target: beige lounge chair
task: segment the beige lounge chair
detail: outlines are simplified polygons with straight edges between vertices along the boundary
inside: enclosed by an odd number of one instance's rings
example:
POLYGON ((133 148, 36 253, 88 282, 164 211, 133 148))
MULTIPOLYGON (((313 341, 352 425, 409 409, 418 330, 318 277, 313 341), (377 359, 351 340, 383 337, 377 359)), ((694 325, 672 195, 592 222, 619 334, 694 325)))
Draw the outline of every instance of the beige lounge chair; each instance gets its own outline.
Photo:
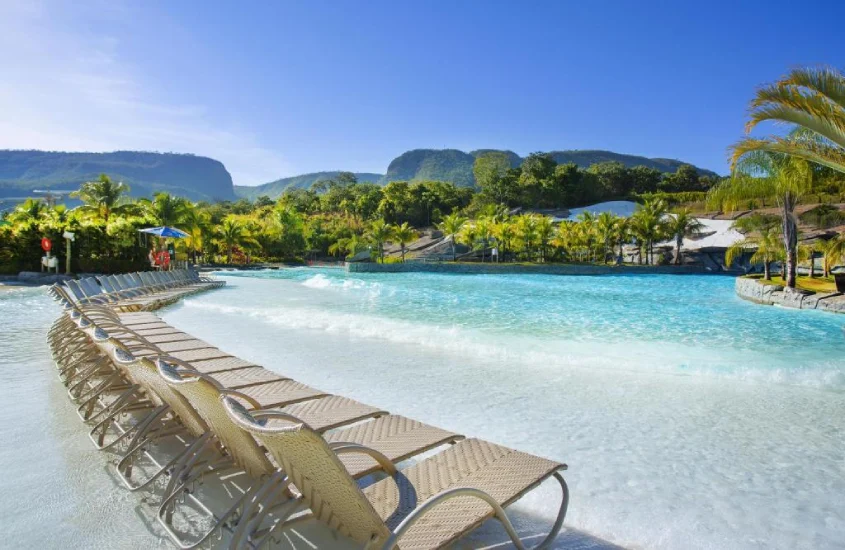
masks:
MULTIPOLYGON (((180 361, 164 357, 157 360, 159 372, 165 381, 182 394, 207 423, 214 437, 208 441, 208 445, 219 444, 248 480, 241 483, 242 494, 225 513, 213 516, 212 526, 197 539, 188 540, 187 533, 177 531, 173 525, 173 515, 179 499, 198 476, 207 475, 205 471, 196 472, 193 464, 185 464, 177 474, 171 477, 171 485, 166 492, 168 496, 159 509, 159 520, 177 544, 186 549, 201 543, 237 514, 240 518, 237 534, 243 533, 265 540, 272 529, 259 529, 261 522, 253 522, 253 516, 259 512, 268 513, 291 500, 286 488, 285 477, 270 460, 264 451, 249 434, 233 423, 223 406, 221 398, 227 396, 247 404, 258 414, 291 419, 292 411, 307 415, 324 431, 343 425, 378 417, 365 423, 339 430, 331 437, 341 437, 346 441, 367 442, 399 461, 441 445, 463 439, 460 435, 388 414, 384 411, 338 396, 323 396, 275 410, 264 410, 259 400, 245 393, 255 387, 238 391, 224 388, 210 376, 187 369, 174 368, 180 361)), ((344 464, 350 476, 359 477, 378 471, 380 464, 372 460, 351 460, 344 464)))
MULTIPOLYGON (((556 537, 563 524, 568 504, 568 488, 560 472, 566 469, 565 465, 476 439, 465 440, 405 470, 390 469, 388 457, 380 456, 379 461, 392 475, 362 490, 347 472, 342 459, 346 453, 365 453, 375 458, 379 452, 359 445, 338 443, 331 444, 303 423, 277 421, 277 425, 267 425, 233 399, 224 396, 223 401, 232 421, 254 435, 286 472, 314 517, 336 531, 369 548, 416 550, 439 548, 449 545, 493 517, 499 520, 518 549, 525 548, 503 509, 550 477, 554 477, 562 487, 562 499, 557 518, 549 534, 536 548, 544 548, 556 537)), ((238 540, 245 546, 247 541, 238 540)))

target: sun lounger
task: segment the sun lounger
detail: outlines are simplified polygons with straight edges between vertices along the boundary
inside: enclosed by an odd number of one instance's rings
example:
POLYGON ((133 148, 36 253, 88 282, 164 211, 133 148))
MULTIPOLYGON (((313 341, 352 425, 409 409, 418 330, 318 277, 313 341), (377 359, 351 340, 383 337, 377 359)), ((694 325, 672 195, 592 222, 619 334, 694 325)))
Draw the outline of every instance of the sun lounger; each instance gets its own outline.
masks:
POLYGON ((517 548, 524 548, 503 509, 550 477, 554 477, 560 484, 563 492, 558 516, 549 534, 537 547, 543 547, 554 539, 562 526, 568 503, 568 489, 560 472, 566 469, 565 465, 476 439, 465 440, 403 471, 389 468, 390 460, 373 449, 359 445, 329 442, 304 423, 277 421, 277 426, 263 423, 260 415, 250 414, 239 402, 227 396, 223 401, 231 419, 261 442, 286 473, 315 518, 341 534, 369 548, 391 549, 400 544, 402 549, 422 550, 448 546, 493 516, 502 523, 517 548), (379 461, 391 476, 361 490, 347 471, 342 459, 347 453, 364 454, 379 461))

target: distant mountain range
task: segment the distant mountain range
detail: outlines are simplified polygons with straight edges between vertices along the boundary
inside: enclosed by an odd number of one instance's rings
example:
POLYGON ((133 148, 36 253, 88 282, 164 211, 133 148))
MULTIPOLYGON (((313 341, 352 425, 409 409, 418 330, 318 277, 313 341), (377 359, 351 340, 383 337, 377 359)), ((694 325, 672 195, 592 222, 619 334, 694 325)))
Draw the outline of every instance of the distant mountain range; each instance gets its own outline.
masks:
MULTIPOLYGON (((264 184, 256 186, 234 186, 234 192, 239 197, 254 200, 260 196, 269 196, 273 198, 278 198, 286 189, 301 188, 306 189, 311 187, 315 182, 329 180, 337 177, 341 172, 339 171, 324 171, 283 178, 264 184)), ((380 183, 384 175, 375 173, 354 173, 359 182, 367 182, 380 183)))
POLYGON ((235 198, 231 176, 222 163, 210 158, 184 154, 126 151, 103 153, 77 153, 22 150, 0 150, 0 198, 32 196, 33 190, 77 190, 82 182, 95 179, 102 173, 109 175, 112 179, 130 184, 132 196, 150 196, 157 191, 164 191, 194 200, 231 200, 235 198))
MULTIPOLYGON (((449 181, 462 186, 475 186, 473 167, 475 159, 480 155, 491 152, 501 152, 506 154, 514 167, 518 166, 525 160, 511 150, 479 149, 468 153, 453 149, 436 150, 432 149, 417 149, 405 152, 391 161, 385 174, 366 173, 356 174, 359 181, 371 181, 382 185, 392 181, 413 181, 434 180, 449 181)), ((628 167, 642 165, 666 172, 675 172, 684 162, 678 160, 659 158, 650 158, 599 150, 568 150, 548 152, 558 164, 572 162, 583 168, 602 162, 619 162, 628 167)), ((260 186, 235 186, 235 192, 238 196, 253 199, 263 195, 276 199, 289 187, 307 188, 316 181, 325 180, 336 177, 339 171, 314 173, 280 179, 260 186)), ((716 175, 712 171, 696 168, 703 175, 716 175)))
MULTIPOLYGON (((33 190, 77 190, 82 182, 95 179, 102 173, 108 174, 112 179, 129 183, 132 196, 150 196, 157 191, 164 191, 193 200, 232 200, 239 197, 254 199, 263 194, 276 199, 288 188, 309 188, 314 182, 336 178, 340 171, 318 172, 283 178, 258 186, 233 186, 232 178, 222 163, 214 159, 186 154, 125 151, 102 153, 79 153, 9 150, 0 150, 0 200, 33 196, 33 190)), ((475 185, 472 167, 477 156, 497 150, 485 149, 468 152, 452 149, 417 149, 403 153, 390 162, 385 173, 356 173, 357 181, 384 184, 391 181, 406 180, 412 181, 431 180, 449 181, 462 186, 475 185)), ((642 165, 673 173, 683 162, 678 160, 644 157, 599 150, 550 151, 551 156, 559 163, 572 162, 584 168, 599 162, 617 161, 628 167, 642 165)), ((523 158, 511 151, 504 150, 514 168, 522 163, 523 158)), ((698 168, 699 173, 713 175, 711 171, 698 168)))

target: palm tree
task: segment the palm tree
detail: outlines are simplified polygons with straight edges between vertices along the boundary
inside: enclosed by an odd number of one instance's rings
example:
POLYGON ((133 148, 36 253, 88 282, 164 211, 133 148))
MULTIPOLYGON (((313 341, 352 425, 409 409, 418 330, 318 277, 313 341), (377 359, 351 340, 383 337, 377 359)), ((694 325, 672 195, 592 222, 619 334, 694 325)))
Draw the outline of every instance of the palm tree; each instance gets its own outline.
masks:
POLYGON ((187 204, 184 211, 182 219, 183 230, 189 235, 184 241, 187 247, 191 252, 193 258, 193 262, 196 263, 198 254, 202 253, 203 248, 205 241, 205 237, 209 234, 211 221, 209 213, 196 207, 195 205, 187 204))
POLYGON ((499 221, 494 223, 491 227, 491 233, 496 242, 497 251, 496 260, 498 263, 508 249, 515 236, 515 227, 511 220, 504 217, 499 221))
POLYGON ((538 216, 531 214, 525 214, 516 218, 516 233, 522 247, 523 253, 528 260, 531 260, 536 247, 538 239, 537 220, 538 216))
POLYGON ((377 250, 377 257, 380 262, 383 261, 384 249, 384 243, 391 238, 392 230, 391 226, 386 223, 383 219, 379 219, 372 222, 366 236, 375 243, 377 250))
POLYGON ((770 226, 761 228, 757 236, 750 236, 734 244, 726 250, 725 257, 725 263, 728 267, 733 263, 736 258, 741 257, 744 253, 755 250, 749 261, 753 264, 764 266, 764 280, 771 280, 771 264, 783 258, 784 252, 782 247, 779 242, 779 228, 770 226))
POLYGON ((630 241, 631 235, 631 226, 629 218, 619 216, 616 220, 614 231, 615 240, 619 251, 618 256, 621 262, 624 254, 623 246, 625 242, 630 241))
POLYGON ((667 233, 675 239, 676 249, 674 262, 677 266, 681 264, 681 250, 684 237, 690 237, 699 234, 705 225, 699 220, 691 215, 689 209, 680 209, 667 221, 666 226, 667 233))
POLYGON ((456 211, 443 218, 438 227, 446 236, 451 238, 451 249, 453 261, 456 259, 456 239, 458 234, 459 234, 468 220, 464 217, 460 216, 456 211))
POLYGON ((780 155, 786 155, 828 167, 839 172, 845 172, 845 75, 834 68, 796 68, 776 82, 758 89, 750 105, 750 118, 745 127, 746 133, 750 133, 759 123, 766 121, 785 124, 793 130, 785 137, 772 136, 762 139, 746 137, 733 146, 732 165, 736 164, 749 152, 765 152, 780 155))
POLYGON ((596 219, 596 224, 595 228, 598 239, 602 246, 602 262, 607 263, 608 252, 616 230, 617 229, 616 218, 612 213, 606 211, 600 213, 596 219))
POLYGON ((328 252, 333 255, 336 255, 340 253, 346 253, 347 257, 356 255, 358 253, 366 249, 366 245, 357 234, 353 234, 349 237, 346 237, 339 239, 334 243, 328 247, 328 252))
POLYGON ((392 237, 394 241, 400 243, 402 262, 405 263, 406 244, 411 241, 417 238, 417 233, 413 228, 409 226, 407 222, 400 225, 395 225, 392 229, 392 237))
POLYGON ((744 154, 735 164, 732 177, 711 189, 708 195, 708 205, 724 211, 735 211, 745 200, 757 198, 771 198, 776 201, 781 212, 782 235, 786 261, 785 277, 787 286, 792 288, 796 287, 797 265, 798 224, 794 211, 803 197, 812 190, 813 176, 810 164, 800 158, 766 151, 752 151, 744 154))
POLYGON ((554 225, 551 217, 545 216, 539 216, 536 221, 536 228, 537 238, 540 249, 540 255, 542 263, 546 261, 547 249, 554 235, 554 225))
POLYGON ((576 234, 579 244, 586 249, 589 261, 594 260, 594 248, 596 217, 592 212, 585 210, 576 217, 578 224, 576 234))
POLYGON ((145 199, 140 200, 143 209, 148 216, 153 219, 156 224, 160 226, 175 226, 180 224, 183 220, 189 204, 184 198, 176 197, 165 192, 155 192, 153 200, 145 199))
POLYGON ((830 276, 830 270, 836 263, 845 259, 845 234, 841 234, 826 241, 821 248, 824 255, 823 264, 823 276, 826 278, 830 276))
MULTIPOLYGON (((666 206, 663 200, 657 200, 647 201, 637 209, 631 219, 632 230, 636 237, 641 248, 645 245, 645 256, 647 265, 653 264, 653 243, 661 239, 665 231, 665 225, 663 219, 666 210, 666 206)), ((644 255, 641 251, 640 258, 644 255)))
POLYGON ((129 186, 121 182, 115 183, 105 174, 101 174, 98 180, 85 182, 81 185, 80 189, 70 194, 70 196, 82 200, 83 205, 79 207, 80 211, 94 214, 98 216, 107 224, 112 214, 127 214, 134 210, 134 206, 128 203, 126 197, 130 190, 129 186))
POLYGON ((47 210, 46 204, 41 199, 35 199, 29 198, 17 206, 9 215, 9 221, 15 223, 34 222, 40 220, 45 214, 47 210))
POLYGON ((223 225, 217 230, 227 251, 227 263, 231 263, 234 247, 245 243, 249 238, 244 223, 237 218, 230 216, 223 220, 223 225))

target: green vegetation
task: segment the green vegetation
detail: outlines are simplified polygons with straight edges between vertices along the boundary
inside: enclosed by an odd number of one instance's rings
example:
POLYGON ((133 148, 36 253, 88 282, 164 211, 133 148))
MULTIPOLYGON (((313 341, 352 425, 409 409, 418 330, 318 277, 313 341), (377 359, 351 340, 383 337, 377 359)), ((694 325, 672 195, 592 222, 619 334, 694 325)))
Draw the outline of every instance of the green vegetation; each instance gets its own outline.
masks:
POLYGON ((750 118, 746 126, 747 133, 764 121, 781 122, 791 127, 787 137, 774 136, 763 139, 746 137, 732 147, 732 177, 712 189, 708 198, 708 204, 724 210, 736 210, 740 203, 755 199, 773 199, 781 212, 781 235, 784 250, 786 285, 795 288, 797 283, 797 265, 799 261, 798 222, 795 212, 796 206, 814 191, 818 180, 830 179, 832 171, 845 174, 845 76, 833 69, 795 69, 778 82, 759 88, 750 105, 750 118))
POLYGON ((356 181, 377 183, 383 178, 383 174, 369 173, 355 173, 335 171, 311 173, 284 178, 256 186, 234 186, 234 192, 238 197, 248 199, 253 201, 263 196, 273 199, 277 198, 290 189, 309 189, 318 182, 326 182, 346 178, 350 175, 354 177, 356 181))

